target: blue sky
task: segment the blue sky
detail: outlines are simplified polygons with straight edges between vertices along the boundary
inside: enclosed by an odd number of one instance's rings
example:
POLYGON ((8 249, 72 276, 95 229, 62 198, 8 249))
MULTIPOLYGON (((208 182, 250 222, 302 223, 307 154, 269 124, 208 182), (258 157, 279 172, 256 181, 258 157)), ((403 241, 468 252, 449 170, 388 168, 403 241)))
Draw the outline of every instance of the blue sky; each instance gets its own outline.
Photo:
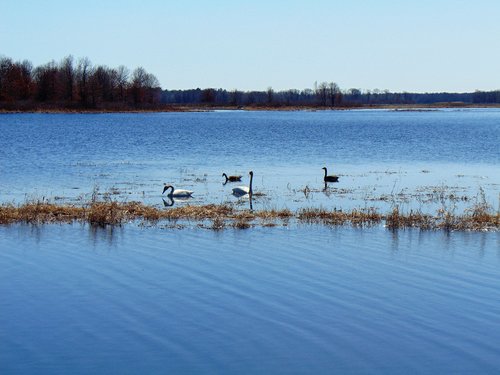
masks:
POLYGON ((79 1, 46 0, 42 1, 0 0, 0 54, 17 60, 27 59, 38 65, 53 60, 58 61, 70 54, 76 58, 87 56, 94 63, 113 67, 124 65, 132 69, 140 65, 158 78, 163 88, 222 87, 228 89, 252 90, 302 88, 312 87, 315 81, 335 81, 343 88, 378 89, 421 92, 491 90, 500 88, 500 1, 496 0, 427 0, 409 1, 375 0, 241 1, 217 0, 207 1, 187 0, 169 1, 165 0, 79 1))

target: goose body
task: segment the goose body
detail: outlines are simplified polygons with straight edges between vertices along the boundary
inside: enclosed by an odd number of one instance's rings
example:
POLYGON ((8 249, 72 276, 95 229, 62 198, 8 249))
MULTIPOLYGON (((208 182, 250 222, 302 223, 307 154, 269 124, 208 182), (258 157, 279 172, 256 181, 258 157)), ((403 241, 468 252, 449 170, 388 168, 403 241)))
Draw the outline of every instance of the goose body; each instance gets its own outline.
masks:
POLYGON ((236 175, 227 176, 227 174, 225 173, 223 173, 222 176, 225 177, 225 182, 234 182, 241 181, 242 176, 234 176, 236 175))
POLYGON ((167 185, 165 184, 162 194, 169 189, 171 189, 169 193, 166 195, 169 197, 180 197, 178 198, 187 197, 191 197, 191 196, 193 193, 193 191, 181 189, 173 189, 175 188, 171 185, 167 185))
POLYGON ((240 196, 250 194, 252 194, 252 188, 253 172, 251 171, 249 172, 250 178, 249 186, 239 186, 232 189, 234 195, 240 196))
POLYGON ((325 171, 324 180, 326 182, 338 182, 339 178, 338 176, 334 175, 327 175, 327 168, 325 167, 321 168, 325 171))

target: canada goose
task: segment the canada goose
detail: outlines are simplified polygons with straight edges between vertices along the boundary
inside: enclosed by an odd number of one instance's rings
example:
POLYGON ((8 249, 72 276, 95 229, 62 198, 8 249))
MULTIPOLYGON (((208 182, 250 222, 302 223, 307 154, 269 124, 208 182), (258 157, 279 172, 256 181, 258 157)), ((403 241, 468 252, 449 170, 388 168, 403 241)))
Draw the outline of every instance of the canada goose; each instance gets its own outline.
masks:
POLYGON ((239 186, 232 189, 234 195, 240 196, 248 194, 252 195, 252 185, 253 175, 253 171, 251 171, 249 172, 250 178, 249 186, 239 186))
POLYGON ((321 168, 325 171, 324 180, 326 182, 338 182, 339 178, 338 176, 334 175, 327 175, 327 168, 325 167, 321 168))
POLYGON ((234 182, 241 181, 242 176, 241 175, 239 176, 231 175, 233 176, 227 176, 227 174, 225 173, 223 173, 222 176, 225 177, 225 182, 234 182))
POLYGON ((175 189, 174 191, 174 187, 171 185, 169 185, 165 184, 162 194, 169 189, 171 189, 171 191, 166 195, 169 197, 191 197, 191 196, 193 193, 193 191, 180 189, 175 189))

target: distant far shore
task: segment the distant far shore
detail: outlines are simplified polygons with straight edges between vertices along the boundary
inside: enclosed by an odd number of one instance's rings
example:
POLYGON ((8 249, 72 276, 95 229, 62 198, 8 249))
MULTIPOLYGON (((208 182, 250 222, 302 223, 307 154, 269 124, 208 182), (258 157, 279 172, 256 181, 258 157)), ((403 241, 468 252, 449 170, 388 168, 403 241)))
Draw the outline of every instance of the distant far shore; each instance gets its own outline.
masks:
POLYGON ((264 90, 247 90, 216 88, 163 89, 156 77, 141 67, 131 71, 122 65, 114 69, 104 65, 95 65, 86 57, 76 60, 70 55, 58 62, 52 61, 44 65, 34 67, 28 60, 15 61, 10 58, 0 56, 0 113, 86 113, 183 112, 223 110, 272 111, 302 111, 365 109, 383 109, 406 110, 444 108, 481 108, 500 107, 500 89, 487 91, 477 90, 473 92, 393 92, 379 89, 367 90, 356 88, 343 89, 335 82, 314 82, 313 88, 278 90, 269 87, 264 90))
POLYGON ((0 109, 0 114, 30 113, 65 114, 76 114, 125 113, 150 113, 173 112, 204 112, 221 110, 234 111, 329 111, 333 110, 337 111, 368 109, 378 109, 400 111, 420 111, 440 109, 473 108, 500 108, 500 103, 490 104, 460 103, 450 102, 452 103, 414 104, 392 104, 370 105, 356 105, 329 107, 327 106, 276 106, 220 106, 198 105, 165 105, 152 108, 85 108, 43 107, 12 109, 0 109))

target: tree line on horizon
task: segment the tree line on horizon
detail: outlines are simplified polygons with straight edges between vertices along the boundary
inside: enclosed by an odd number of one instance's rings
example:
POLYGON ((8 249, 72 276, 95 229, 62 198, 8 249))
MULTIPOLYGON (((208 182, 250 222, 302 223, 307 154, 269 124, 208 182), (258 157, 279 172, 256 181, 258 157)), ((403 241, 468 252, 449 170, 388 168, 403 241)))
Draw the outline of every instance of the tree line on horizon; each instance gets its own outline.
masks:
POLYGON ((93 65, 87 57, 76 60, 71 56, 67 56, 57 63, 53 61, 36 67, 28 60, 14 62, 11 58, 0 56, 0 109, 8 110, 59 109, 122 110, 155 109, 178 105, 187 106, 221 106, 240 107, 244 106, 267 107, 291 106, 296 107, 346 107, 388 105, 451 103, 478 104, 500 104, 500 90, 492 91, 477 91, 470 93, 427 93, 391 92, 387 90, 362 90, 354 88, 342 90, 335 82, 327 82, 315 83, 313 88, 275 91, 270 87, 262 91, 250 91, 218 89, 213 88, 176 90, 161 89, 158 79, 140 66, 132 71, 123 65, 116 68, 110 68, 104 65, 93 65))
POLYGON ((123 66, 112 68, 102 65, 93 65, 88 58, 80 58, 76 63, 72 56, 67 56, 58 63, 54 61, 35 67, 27 60, 15 62, 6 57, 0 57, 0 104, 2 109, 29 109, 36 107, 75 109, 92 109, 109 108, 113 109, 144 108, 157 105, 160 101, 162 91, 156 77, 140 66, 131 72, 127 67, 123 66))

